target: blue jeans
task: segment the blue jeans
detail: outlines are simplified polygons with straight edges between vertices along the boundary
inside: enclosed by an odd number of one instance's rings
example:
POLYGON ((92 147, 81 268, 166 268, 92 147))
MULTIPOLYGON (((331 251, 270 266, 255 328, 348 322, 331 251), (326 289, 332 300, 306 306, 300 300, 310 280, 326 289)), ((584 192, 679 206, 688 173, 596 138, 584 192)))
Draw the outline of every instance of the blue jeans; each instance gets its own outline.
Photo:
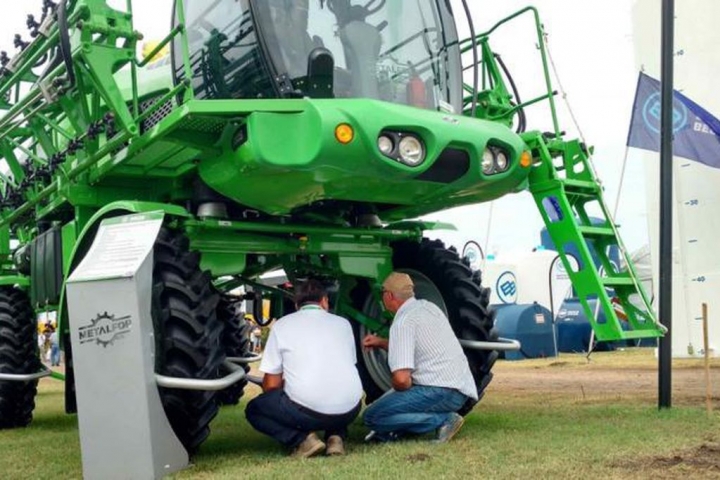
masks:
POLYGON ((59 366, 60 364, 60 349, 58 345, 54 343, 51 347, 51 366, 59 366))
POLYGON ((360 403, 348 412, 343 414, 331 415, 317 412, 293 402, 281 388, 260 395, 248 403, 245 414, 248 421, 255 429, 275 439, 287 447, 293 448, 297 446, 313 431, 324 431, 326 440, 329 436, 336 435, 344 439, 347 437, 347 427, 357 416, 360 410, 360 403))
POLYGON ((379 434, 380 438, 389 439, 388 434, 401 435, 405 433, 420 434, 435 430, 451 418, 451 413, 456 412, 462 407, 467 400, 467 396, 453 389, 438 387, 416 385, 407 390, 401 391, 390 390, 367 408, 363 414, 363 418, 365 425, 379 434))

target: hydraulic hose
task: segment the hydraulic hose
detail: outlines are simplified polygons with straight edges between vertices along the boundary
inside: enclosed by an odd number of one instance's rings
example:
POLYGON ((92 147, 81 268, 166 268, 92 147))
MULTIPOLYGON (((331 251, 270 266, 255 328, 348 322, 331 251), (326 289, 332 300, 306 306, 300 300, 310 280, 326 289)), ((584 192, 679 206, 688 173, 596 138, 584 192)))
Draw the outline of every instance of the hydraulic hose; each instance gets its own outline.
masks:
POLYGON ((69 86, 71 89, 75 84, 76 80, 74 70, 69 32, 69 27, 67 11, 67 4, 68 0, 62 0, 57 9, 57 16, 59 35, 59 44, 60 52, 65 64, 70 85, 69 86))
POLYGON ((479 65, 478 46, 474 24, 467 0, 461 0, 468 20, 471 37, 473 56, 473 90, 471 110, 471 116, 475 118, 477 107, 477 93, 479 86, 479 65))
MULTIPOLYGON (((509 82, 512 89, 515 100, 517 104, 521 104, 522 102, 520 98, 519 92, 512 76, 509 71, 501 56, 496 54, 495 57, 509 82)), ((526 121, 526 116, 524 108, 520 108, 518 111, 518 126, 515 133, 522 133, 526 131, 527 122, 526 121)))

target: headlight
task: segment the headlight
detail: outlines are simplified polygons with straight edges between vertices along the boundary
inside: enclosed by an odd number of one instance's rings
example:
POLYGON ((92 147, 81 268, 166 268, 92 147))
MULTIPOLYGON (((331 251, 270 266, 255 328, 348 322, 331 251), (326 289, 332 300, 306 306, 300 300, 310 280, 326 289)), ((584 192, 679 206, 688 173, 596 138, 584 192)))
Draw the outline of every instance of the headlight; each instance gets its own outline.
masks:
POLYGON ((416 166, 423 162, 425 158, 425 150, 421 141, 416 137, 411 135, 407 135, 400 140, 399 147, 399 152, 400 160, 407 165, 412 166, 416 166))
POLYGON ((384 155, 389 156, 394 151, 395 145, 393 139, 385 135, 381 135, 378 139, 378 148, 384 155))
POLYGON ((497 168, 501 172, 506 170, 508 168, 509 164, 508 158, 506 154, 502 151, 498 151, 498 152, 495 159, 497 168))
POLYGON ((495 167, 495 155, 491 149, 486 148, 483 154, 482 163, 481 165, 483 173, 487 175, 491 175, 494 171, 495 167))
POLYGON ((506 172, 510 166, 510 158, 508 152, 500 146, 490 145, 484 150, 481 164, 481 168, 484 175, 493 175, 506 172))

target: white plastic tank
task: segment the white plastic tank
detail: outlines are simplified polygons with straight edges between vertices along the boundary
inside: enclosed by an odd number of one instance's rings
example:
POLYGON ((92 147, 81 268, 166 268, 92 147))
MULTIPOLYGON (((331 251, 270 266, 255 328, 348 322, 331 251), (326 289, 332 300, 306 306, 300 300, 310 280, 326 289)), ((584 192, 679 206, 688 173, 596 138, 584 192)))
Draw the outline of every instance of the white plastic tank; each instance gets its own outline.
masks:
POLYGON ((500 254, 496 257, 490 254, 486 258, 483 270, 483 285, 492 289, 491 304, 530 304, 537 303, 549 310, 555 316, 560 305, 571 289, 571 283, 557 252, 541 249, 530 252, 500 254))

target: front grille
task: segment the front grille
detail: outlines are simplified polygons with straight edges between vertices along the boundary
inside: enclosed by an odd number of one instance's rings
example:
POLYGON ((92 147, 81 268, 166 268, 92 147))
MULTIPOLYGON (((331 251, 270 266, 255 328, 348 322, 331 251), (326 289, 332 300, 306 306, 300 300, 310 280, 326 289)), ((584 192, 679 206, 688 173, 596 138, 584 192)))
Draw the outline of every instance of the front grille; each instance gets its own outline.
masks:
MULTIPOLYGON (((143 121, 140 127, 141 129, 141 135, 156 125, 163 119, 168 116, 175 106, 175 101, 171 99, 167 101, 147 118, 143 121)), ((140 103, 139 107, 140 115, 158 102, 159 98, 153 98, 148 100, 147 100, 140 103)))
POLYGON ((447 148, 442 152, 440 156, 430 168, 415 178, 420 180, 446 184, 451 183, 463 177, 469 171, 470 165, 470 157, 467 151, 451 148, 447 148))

